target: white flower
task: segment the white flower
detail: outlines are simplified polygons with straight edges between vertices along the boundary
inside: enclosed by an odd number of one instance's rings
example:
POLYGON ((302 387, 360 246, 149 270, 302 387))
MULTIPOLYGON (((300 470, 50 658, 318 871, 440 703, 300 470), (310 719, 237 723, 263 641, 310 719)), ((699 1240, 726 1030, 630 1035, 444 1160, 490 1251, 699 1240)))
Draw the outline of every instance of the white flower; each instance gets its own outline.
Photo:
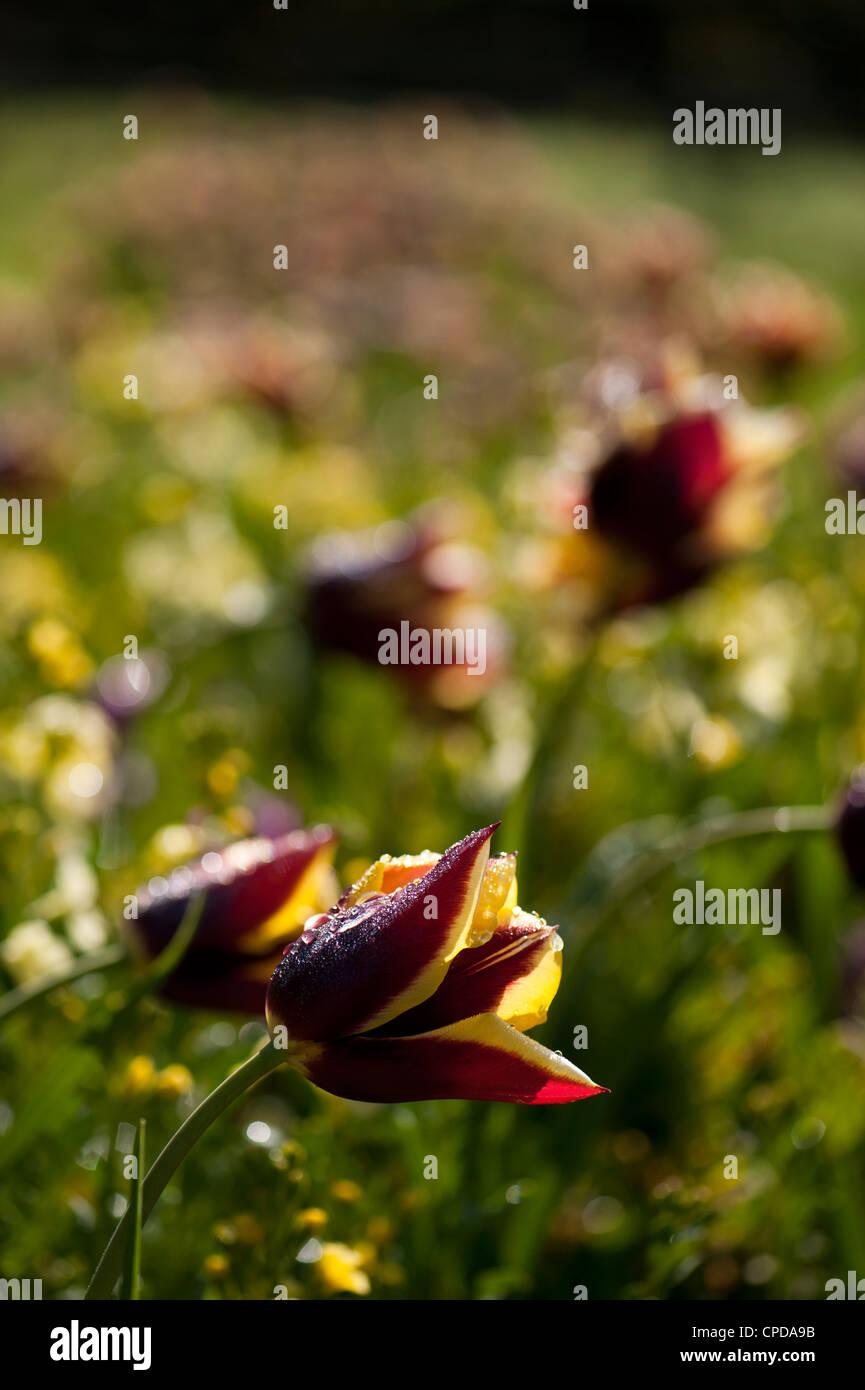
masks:
POLYGON ((27 983, 63 970, 71 964, 73 956, 67 945, 53 934, 47 922, 41 919, 36 919, 19 924, 13 929, 0 947, 0 954, 8 969, 18 984, 27 983))

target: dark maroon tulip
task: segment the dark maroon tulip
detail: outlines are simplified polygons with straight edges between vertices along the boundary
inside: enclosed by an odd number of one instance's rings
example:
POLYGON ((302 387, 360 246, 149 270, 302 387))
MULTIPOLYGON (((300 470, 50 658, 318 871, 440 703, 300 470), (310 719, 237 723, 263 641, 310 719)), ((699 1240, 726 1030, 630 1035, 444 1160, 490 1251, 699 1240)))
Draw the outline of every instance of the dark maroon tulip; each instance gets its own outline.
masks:
POLYGON ((485 671, 469 672, 467 665, 399 664, 396 672, 417 697, 443 705, 456 706, 472 703, 499 674, 504 663, 505 641, 500 618, 479 600, 487 579, 485 558, 477 548, 455 540, 455 515, 445 506, 433 504, 405 519, 360 532, 341 532, 322 536, 313 547, 306 576, 305 618, 312 636, 319 646, 379 664, 382 631, 399 632, 403 623, 416 630, 483 628, 486 642, 485 671))
POLYGON ((459 1097, 537 1105, 568 1103, 603 1091, 569 1060, 525 1036, 526 1030, 543 1020, 561 977, 561 940, 551 926, 516 906, 516 857, 511 853, 489 860, 489 844, 495 825, 471 833, 442 854, 379 859, 327 914, 309 921, 274 973, 268 992, 267 1019, 276 1047, 284 1050, 286 1061, 323 1089, 351 1099, 385 1102, 459 1097))
POLYGON ((851 878, 858 887, 865 890, 865 766, 854 773, 842 798, 835 826, 836 838, 851 878))
POLYGON ((133 923, 136 939, 151 960, 163 951, 180 925, 195 893, 204 893, 203 908, 192 942, 161 990, 167 997, 192 1005, 262 1013, 264 1008, 268 980, 288 944, 301 932, 305 919, 329 906, 336 896, 330 865, 336 838, 330 827, 319 826, 309 831, 296 831, 273 841, 262 838, 237 842, 221 851, 212 851, 192 865, 174 870, 167 879, 154 879, 137 895, 138 917, 133 923))
POLYGON ((592 516, 601 532, 629 545, 653 559, 668 555, 700 526, 713 499, 724 486, 729 475, 719 423, 714 415, 707 413, 673 419, 661 427, 646 448, 630 442, 620 444, 598 470, 591 489, 592 516))

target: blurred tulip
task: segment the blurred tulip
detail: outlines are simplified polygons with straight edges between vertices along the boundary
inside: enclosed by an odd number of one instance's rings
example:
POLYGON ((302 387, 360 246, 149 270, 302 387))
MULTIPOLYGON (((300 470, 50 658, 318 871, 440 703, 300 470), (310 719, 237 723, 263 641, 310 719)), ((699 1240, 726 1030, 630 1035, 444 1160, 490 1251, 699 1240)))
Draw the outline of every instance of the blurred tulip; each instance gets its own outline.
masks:
POLYGON ((832 440, 830 446, 830 459, 835 472, 846 484, 855 488, 865 489, 865 395, 860 391, 838 411, 832 429, 832 440))
POLYGON ((173 938, 195 893, 204 893, 203 909, 191 943, 175 969, 161 987, 165 997, 194 1006, 261 1014, 264 1009, 268 980, 286 945, 299 934, 307 917, 333 902, 336 892, 331 862, 335 844, 335 833, 324 825, 309 831, 296 831, 274 841, 263 839, 239 841, 224 850, 207 852, 196 864, 175 869, 167 879, 155 878, 137 895, 138 917, 132 923, 135 938, 150 960, 158 956, 173 938))
POLYGON ((842 340, 842 322, 838 309, 829 298, 788 271, 777 266, 748 266, 724 292, 720 304, 722 327, 733 350, 740 349, 755 359, 770 373, 778 373, 799 365, 818 362, 830 356, 842 340))
POLYGON ((757 410, 738 398, 727 399, 720 379, 661 372, 649 390, 640 369, 619 372, 616 398, 606 398, 595 420, 564 444, 562 466, 548 479, 549 506, 573 521, 576 533, 550 575, 553 582, 569 576, 582 578, 595 591, 597 608, 604 614, 636 604, 667 600, 697 585, 722 562, 764 541, 774 508, 776 466, 804 437, 803 421, 792 409, 757 410), (583 507, 583 527, 575 520, 583 507))
POLYGON ((55 489, 57 478, 57 464, 55 456, 58 446, 59 426, 52 418, 52 407, 46 404, 39 413, 20 411, 15 415, 7 408, 0 426, 0 491, 7 497, 38 496, 43 497, 55 489))
POLYGON ((321 647, 350 654, 378 664, 383 631, 399 633, 404 622, 413 630, 482 630, 485 636, 485 670, 471 670, 467 661, 446 665, 400 663, 396 669, 418 699, 453 708, 474 702, 502 671, 505 654, 505 636, 499 615, 479 601, 488 581, 486 559, 476 547, 459 541, 456 512, 441 504, 431 504, 404 521, 392 521, 367 531, 334 533, 321 537, 313 547, 308 565, 306 610, 309 629, 321 647))
POLYGON ((836 838, 851 878, 858 888, 865 890, 865 766, 854 772, 840 802, 835 828, 836 838))
POLYGON ((865 925, 861 922, 846 932, 841 942, 840 965, 840 1006, 843 1016, 862 1018, 865 1014, 865 925))
POLYGON ((626 218, 618 232, 617 257, 614 275, 631 293, 644 291, 656 296, 667 293, 674 287, 687 281, 710 264, 715 254, 714 239, 708 228, 693 215, 678 208, 661 204, 641 208, 626 218))
POLYGON ((309 923, 275 970, 268 992, 267 1025, 280 1047, 280 1028, 288 1040, 287 1060, 321 1088, 350 1099, 387 1102, 456 1097, 537 1104, 564 1103, 603 1091, 571 1062, 524 1036, 523 1030, 543 1021, 560 979, 561 940, 551 926, 516 906, 516 856, 508 854, 488 860, 492 826, 471 833, 441 856, 428 853, 394 860, 386 856, 373 865, 330 912, 309 923))

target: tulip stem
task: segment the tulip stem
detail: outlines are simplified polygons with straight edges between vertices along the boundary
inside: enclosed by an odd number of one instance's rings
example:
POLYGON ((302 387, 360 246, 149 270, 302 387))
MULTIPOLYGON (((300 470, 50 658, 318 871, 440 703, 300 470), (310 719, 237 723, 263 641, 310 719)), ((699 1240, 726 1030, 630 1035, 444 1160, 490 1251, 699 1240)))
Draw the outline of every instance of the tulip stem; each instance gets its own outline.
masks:
POLYGON ((5 1021, 19 1009, 40 998, 91 973, 112 968, 127 960, 128 952, 125 946, 118 943, 76 959, 68 969, 59 973, 55 973, 9 991, 0 998, 0 1021, 5 1021))
POLYGON ((524 893, 528 888, 527 876, 534 872, 533 842, 537 834, 538 805, 548 776, 553 755, 559 744, 563 728, 569 733, 575 711, 579 706, 594 667, 598 638, 596 633, 581 657, 553 686, 535 720, 536 734, 532 756, 521 783, 512 799, 504 820, 501 842, 505 849, 519 851, 521 858, 521 879, 524 893))
MULTIPOLYGON (((580 951, 622 903, 645 886, 666 869, 708 847, 748 836, 795 832, 824 832, 830 829, 837 815, 837 807, 831 804, 793 807, 766 807, 714 817, 692 826, 677 830, 663 839, 657 847, 640 856, 621 874, 578 940, 577 947, 580 951)), ((566 898, 561 916, 568 910, 566 898)))
POLYGON ((139 1299, 141 1255, 142 1201, 143 1188, 141 1171, 145 1162, 145 1143, 146 1121, 140 1117, 138 1125, 133 1154, 134 1168, 129 1206, 132 1212, 132 1219, 128 1232, 124 1255, 124 1266, 120 1294, 120 1299, 134 1301, 139 1299))
MULTIPOLYGON (((87 975, 122 964, 131 958, 125 943, 117 943, 74 960, 69 968, 9 991, 0 998, 0 1022, 4 1022, 18 1010, 56 990, 87 975)), ((160 954, 147 968, 131 990, 126 1006, 127 1010, 158 988, 164 979, 179 965, 191 942, 200 921, 204 906, 205 894, 198 892, 191 896, 180 924, 160 954)))
POLYGON ((202 891, 196 891, 190 896, 180 923, 160 953, 148 966, 143 975, 130 992, 127 1007, 132 1006, 158 989, 159 985, 179 966, 191 944, 204 910, 206 894, 202 891))
MULTIPOLYGON (((233 1101, 285 1061, 285 1054, 270 1041, 226 1078, 188 1117, 167 1143, 144 1178, 140 1195, 140 1224, 142 1228, 168 1182, 196 1142, 233 1101)), ((108 1242, 96 1268, 85 1296, 88 1301, 109 1298, 121 1271, 128 1229, 136 1214, 131 1202, 108 1242)))

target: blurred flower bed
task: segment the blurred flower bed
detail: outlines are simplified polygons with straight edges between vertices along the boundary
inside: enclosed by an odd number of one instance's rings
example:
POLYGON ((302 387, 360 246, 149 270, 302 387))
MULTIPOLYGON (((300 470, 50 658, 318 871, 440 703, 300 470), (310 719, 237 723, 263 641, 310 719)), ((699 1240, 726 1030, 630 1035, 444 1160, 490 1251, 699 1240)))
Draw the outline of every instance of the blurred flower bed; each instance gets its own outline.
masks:
MULTIPOLYGON (((83 106, 51 145, 51 112, 21 111, 23 153, 9 154, 0 280, 0 493, 45 499, 41 546, 4 535, 0 613, 1 966, 10 989, 124 938, 123 904, 134 891, 244 837, 275 838, 321 823, 337 830, 333 894, 381 855, 441 851, 477 825, 504 817, 501 849, 520 849, 521 890, 564 938, 564 981, 540 1037, 612 1090, 590 1105, 537 1110, 453 1100, 389 1106, 338 1100, 281 1070, 194 1150, 144 1231, 144 1297, 316 1297, 569 1299, 580 1285, 594 1298, 821 1298, 825 1280, 864 1266, 865 1055, 857 895, 829 835, 757 837, 698 851, 591 927, 623 868, 683 819, 830 800, 865 753, 861 539, 826 534, 824 502, 865 485, 864 292, 855 257, 865 218, 839 195, 831 264, 815 238, 812 155, 790 165, 774 201, 747 176, 732 190, 660 160, 633 186, 640 139, 460 112, 438 104, 440 139, 425 143, 417 110, 274 113, 142 96, 141 139, 123 143, 114 109, 83 106), (717 885, 782 887, 783 932, 672 925, 671 888, 701 877, 717 885), (377 632, 402 620, 487 632, 486 671, 379 666, 377 632), (739 1181, 724 1178, 727 1154, 739 1155, 739 1181)), ((45 1297, 79 1297, 124 1201, 122 1127, 147 1117, 150 1151, 265 1033, 264 1021, 151 996, 132 1006, 124 967, 86 976, 5 1025, 0 1046, 0 1237, 3 1274, 43 1278, 45 1297)), ((842 185, 843 153, 825 159, 822 179, 842 185)))

